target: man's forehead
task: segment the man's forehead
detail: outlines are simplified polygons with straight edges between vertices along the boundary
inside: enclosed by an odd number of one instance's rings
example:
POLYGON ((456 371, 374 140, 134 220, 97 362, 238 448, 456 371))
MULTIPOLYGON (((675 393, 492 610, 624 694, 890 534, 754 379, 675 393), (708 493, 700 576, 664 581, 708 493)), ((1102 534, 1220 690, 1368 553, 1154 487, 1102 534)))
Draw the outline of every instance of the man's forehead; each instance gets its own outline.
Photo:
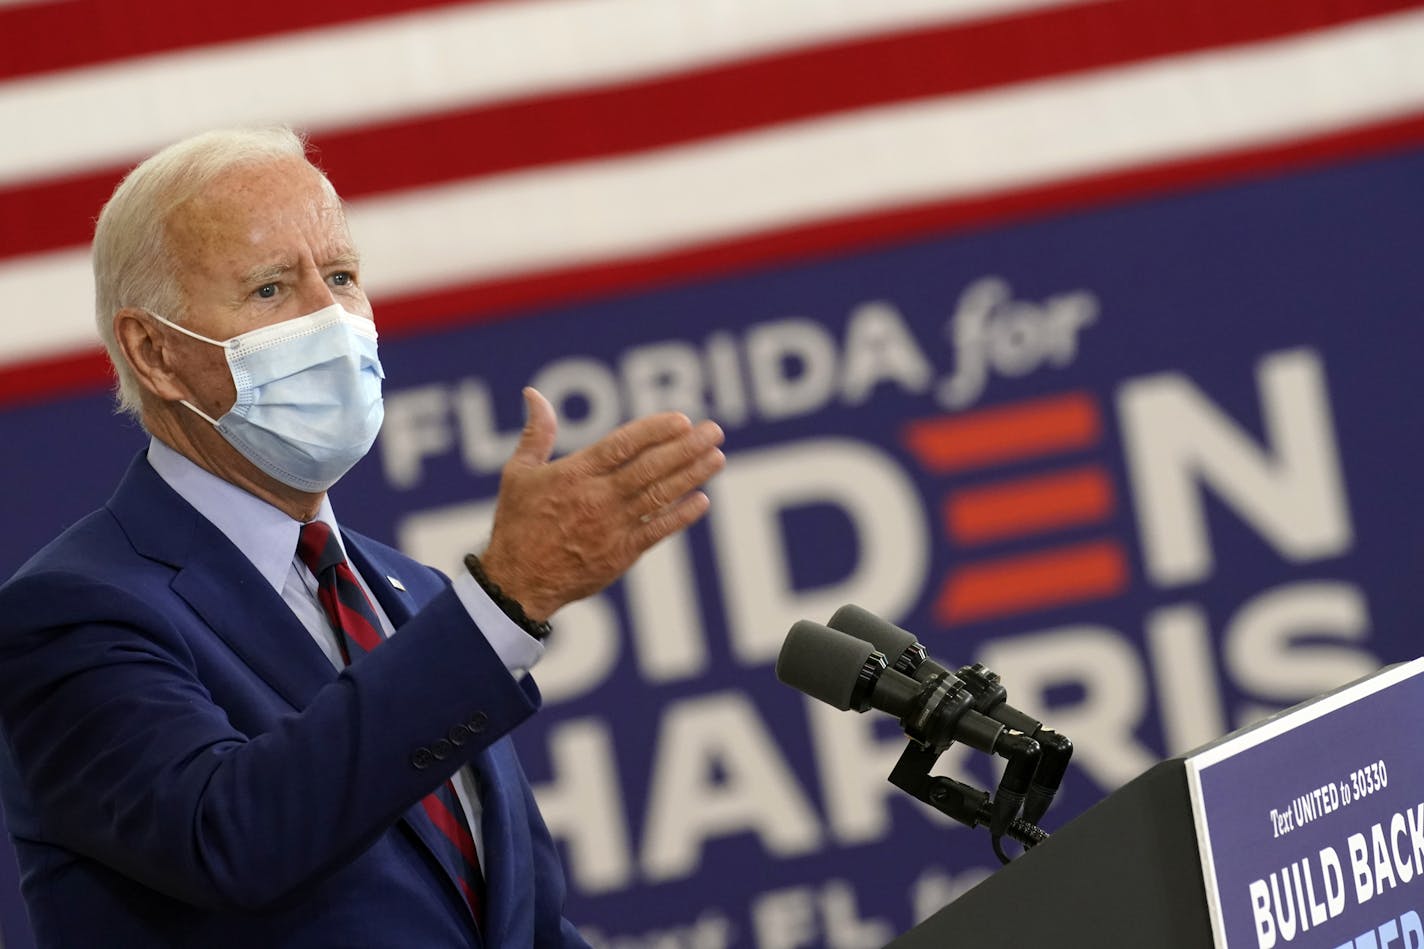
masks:
POLYGON ((243 231, 253 227, 276 226, 283 224, 320 223, 330 228, 345 229, 345 212, 340 200, 324 189, 287 187, 250 188, 245 185, 226 189, 219 181, 174 209, 169 219, 170 225, 179 230, 230 231, 243 231))
POLYGON ((233 169, 215 179, 206 189, 174 208, 167 221, 167 231, 176 253, 250 249, 269 259, 251 263, 255 266, 277 266, 296 253, 293 241, 319 256, 334 258, 355 256, 341 202, 315 169, 302 160, 288 163, 233 169))

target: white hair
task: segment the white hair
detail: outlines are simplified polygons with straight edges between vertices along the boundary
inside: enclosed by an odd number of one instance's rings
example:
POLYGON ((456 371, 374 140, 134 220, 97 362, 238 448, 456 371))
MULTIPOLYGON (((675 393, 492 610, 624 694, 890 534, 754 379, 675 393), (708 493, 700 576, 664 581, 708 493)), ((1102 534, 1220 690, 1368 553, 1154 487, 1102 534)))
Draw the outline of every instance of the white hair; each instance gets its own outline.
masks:
MULTIPOLYGON (((117 409, 140 419, 141 389, 117 342, 112 321, 119 309, 133 307, 155 312, 177 322, 183 321, 185 305, 173 258, 168 251, 166 235, 169 216, 224 173, 239 166, 306 157, 306 141, 287 126, 218 130, 202 133, 169 146, 142 162, 124 178, 98 217, 92 251, 96 296, 96 325, 115 372, 117 409)), ((335 192, 323 174, 322 180, 334 199, 335 192)))

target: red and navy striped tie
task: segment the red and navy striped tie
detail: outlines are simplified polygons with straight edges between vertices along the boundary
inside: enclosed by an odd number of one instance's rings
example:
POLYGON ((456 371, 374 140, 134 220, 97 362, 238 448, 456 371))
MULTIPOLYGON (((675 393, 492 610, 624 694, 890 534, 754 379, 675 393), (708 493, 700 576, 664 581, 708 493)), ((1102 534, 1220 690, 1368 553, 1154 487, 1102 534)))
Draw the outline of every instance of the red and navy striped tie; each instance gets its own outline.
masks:
MULTIPOLYGON (((385 641, 381 625, 372 605, 344 557, 340 544, 328 525, 318 520, 302 525, 298 546, 299 557, 318 579, 318 597, 336 633, 343 657, 348 666, 385 641)), ((483 880, 474 841, 465 815, 450 780, 422 799, 421 803, 426 815, 439 831, 444 851, 439 856, 454 873, 476 922, 481 922, 483 880)))

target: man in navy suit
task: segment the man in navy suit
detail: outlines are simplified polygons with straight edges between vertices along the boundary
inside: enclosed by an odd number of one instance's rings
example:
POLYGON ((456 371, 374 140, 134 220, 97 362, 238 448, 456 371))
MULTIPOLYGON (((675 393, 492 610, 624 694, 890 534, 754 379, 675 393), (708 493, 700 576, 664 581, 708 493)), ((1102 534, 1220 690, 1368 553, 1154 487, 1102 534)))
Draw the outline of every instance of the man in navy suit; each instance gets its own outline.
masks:
POLYGON ((369 449, 381 422, 380 367, 371 312, 339 198, 287 129, 208 133, 167 148, 132 171, 100 216, 94 244, 98 325, 119 379, 119 401, 153 436, 105 507, 66 530, 0 589, 0 793, 21 866, 24 895, 40 946, 427 947, 584 945, 563 915, 564 885, 555 850, 507 736, 540 702, 528 671, 539 658, 550 613, 615 581, 648 546, 698 520, 709 503, 698 487, 723 466, 720 429, 671 413, 635 420, 589 448, 551 462, 555 412, 537 391, 526 390, 527 427, 503 474, 490 541, 452 580, 338 524, 326 490, 369 449), (326 538, 335 560, 316 563, 312 537, 326 538), (475 868, 462 868, 447 854, 452 840, 475 868))

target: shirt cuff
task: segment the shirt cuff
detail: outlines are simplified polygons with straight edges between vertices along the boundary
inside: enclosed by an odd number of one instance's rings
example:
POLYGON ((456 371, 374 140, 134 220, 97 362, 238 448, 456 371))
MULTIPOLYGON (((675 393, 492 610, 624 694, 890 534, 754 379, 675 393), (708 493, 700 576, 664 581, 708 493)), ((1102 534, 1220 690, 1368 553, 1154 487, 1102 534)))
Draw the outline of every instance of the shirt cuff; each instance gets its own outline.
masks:
POLYGON ((515 624, 492 600, 476 580, 461 565, 453 580, 453 587, 461 603, 501 660, 507 670, 517 679, 522 679, 543 655, 544 645, 515 624))

